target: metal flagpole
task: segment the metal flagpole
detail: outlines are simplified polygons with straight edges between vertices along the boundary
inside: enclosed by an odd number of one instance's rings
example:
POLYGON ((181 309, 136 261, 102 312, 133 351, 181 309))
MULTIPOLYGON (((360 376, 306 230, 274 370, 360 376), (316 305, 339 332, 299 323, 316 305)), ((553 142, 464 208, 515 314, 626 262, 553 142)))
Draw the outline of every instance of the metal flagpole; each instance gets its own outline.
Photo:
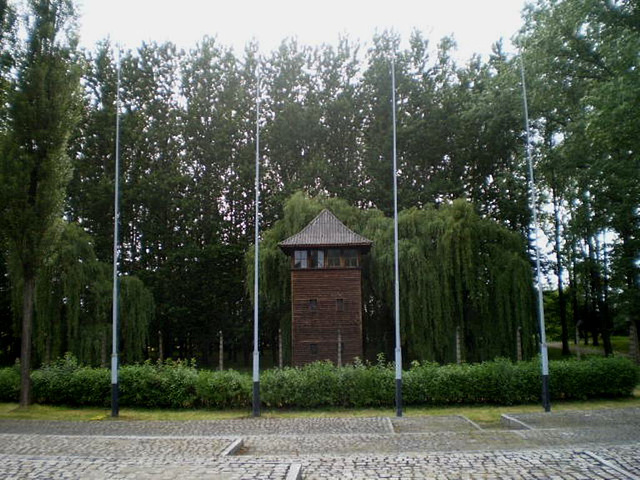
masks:
POLYGON ((395 285, 395 371, 396 391, 395 395, 396 411, 396 416, 401 418, 403 409, 402 404, 402 358, 400 334, 399 282, 399 264, 398 241, 398 219, 397 196, 397 160, 396 137, 396 122, 395 67, 395 54, 391 60, 392 92, 392 112, 393 134, 393 189, 394 211, 394 263, 395 285))
POLYGON ((533 166, 531 156, 531 146, 529 121, 524 66, 522 55, 520 53, 520 60, 526 135, 526 152, 528 164, 529 176, 531 209, 533 218, 533 227, 535 231, 534 240, 536 263, 537 291, 537 311, 540 335, 541 370, 542 372, 542 402, 545 412, 549 412, 551 408, 550 403, 549 380, 548 355, 545 327, 540 260, 540 255, 538 243, 538 233, 539 229, 537 213, 537 193, 534 178, 533 166))
POLYGON ((120 65, 121 61, 119 48, 118 46, 117 69, 116 115, 115 167, 114 223, 113 264, 113 288, 112 311, 113 326, 112 327, 112 347, 111 370, 112 396, 111 404, 112 406, 111 417, 119 417, 118 368, 118 341, 119 299, 119 280, 118 271, 119 249, 119 218, 120 214, 119 207, 120 200, 119 181, 120 157, 119 145, 120 139, 120 94, 121 72, 120 65))
POLYGON ((260 108, 260 66, 258 61, 256 69, 256 141, 255 174, 255 236, 254 243, 255 247, 254 258, 254 340, 253 363, 253 399, 252 404, 254 417, 260 416, 260 392, 259 359, 259 336, 258 332, 259 320, 259 220, 260 184, 259 156, 260 148, 259 144, 260 136, 259 122, 260 108))

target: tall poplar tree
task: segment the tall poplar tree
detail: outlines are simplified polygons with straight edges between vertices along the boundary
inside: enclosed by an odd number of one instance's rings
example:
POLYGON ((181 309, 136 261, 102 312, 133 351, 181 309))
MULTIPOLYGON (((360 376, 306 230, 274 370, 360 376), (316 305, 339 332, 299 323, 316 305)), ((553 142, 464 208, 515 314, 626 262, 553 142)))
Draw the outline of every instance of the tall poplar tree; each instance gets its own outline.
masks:
POLYGON ((75 50, 76 46, 74 4, 69 0, 31 0, 29 4, 28 39, 18 64, 18 73, 15 87, 10 97, 10 136, 3 149, 2 170, 3 209, 1 218, 2 230, 6 236, 10 261, 14 271, 14 287, 18 278, 22 281, 21 393, 20 404, 23 408, 30 403, 30 374, 35 286, 48 248, 56 234, 57 220, 61 217, 66 188, 70 172, 70 161, 66 152, 69 135, 75 119, 75 107, 79 90, 79 70, 76 66, 75 50))
MULTIPOLYGON (((11 69, 14 63, 15 39, 15 14, 7 0, 0 0, 0 152, 8 136, 7 118, 8 114, 7 98, 11 85, 11 69)), ((10 285, 8 277, 6 247, 3 242, 2 234, 0 232, 0 361, 9 362, 13 360, 10 356, 14 349, 15 341, 12 330, 11 302, 10 285)), ((0 188, 2 185, 2 169, 0 169, 0 188)), ((4 206, 0 203, 0 217, 4 206)), ((2 193, 0 193, 0 200, 2 200, 2 193)))
POLYGON ((601 333, 606 355, 613 352, 610 338, 614 325, 609 302, 639 330, 638 314, 639 296, 637 287, 640 221, 637 207, 640 202, 640 137, 637 119, 640 94, 639 56, 640 34, 638 27, 639 9, 636 1, 609 2, 602 0, 539 0, 526 8, 524 26, 518 40, 524 51, 528 75, 531 80, 532 115, 540 136, 546 140, 545 156, 551 160, 545 178, 551 190, 561 190, 571 213, 567 230, 571 237, 572 279, 572 297, 578 293, 576 286, 581 284, 583 302, 573 299, 574 312, 591 331, 595 342, 601 333))

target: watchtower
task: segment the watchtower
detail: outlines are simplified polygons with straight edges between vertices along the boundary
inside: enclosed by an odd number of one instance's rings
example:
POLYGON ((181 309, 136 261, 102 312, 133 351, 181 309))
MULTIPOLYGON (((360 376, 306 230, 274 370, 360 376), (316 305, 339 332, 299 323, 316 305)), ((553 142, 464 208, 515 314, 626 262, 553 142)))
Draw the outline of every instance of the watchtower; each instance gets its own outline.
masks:
POLYGON ((346 227, 333 213, 325 208, 303 230, 281 242, 279 246, 291 258, 292 354, 292 363, 296 366, 327 359, 337 363, 348 363, 363 355, 362 314, 362 277, 361 272, 362 256, 370 250, 372 242, 346 227))

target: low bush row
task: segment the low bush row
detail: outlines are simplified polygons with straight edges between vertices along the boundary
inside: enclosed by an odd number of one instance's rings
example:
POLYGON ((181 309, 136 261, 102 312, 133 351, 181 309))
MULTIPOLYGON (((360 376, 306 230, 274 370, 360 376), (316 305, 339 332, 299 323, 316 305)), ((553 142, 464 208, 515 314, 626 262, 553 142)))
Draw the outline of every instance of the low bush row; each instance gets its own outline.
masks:
MULTIPOLYGON (((506 405, 539 401, 540 395, 540 370, 538 361, 513 363, 505 358, 478 364, 444 365, 414 362, 409 370, 403 373, 403 401, 408 405, 479 404, 486 403, 506 405)), ((261 373, 261 400, 264 406, 280 408, 349 407, 393 406, 395 383, 393 365, 380 361, 374 365, 357 364, 339 368, 328 362, 319 362, 298 368, 271 369, 261 373)), ((164 363, 121 366, 119 371, 120 405, 153 408, 243 408, 251 405, 252 380, 250 375, 231 370, 225 371, 198 370, 192 362, 169 361, 164 363)), ((627 359, 620 357, 603 358, 594 357, 584 360, 550 361, 550 389, 553 400, 585 399, 599 397, 631 396, 640 378, 640 369, 627 359)), ((80 365, 69 355, 63 359, 34 371, 32 375, 34 402, 47 404, 108 406, 110 399, 110 370, 103 368, 92 368, 80 365)), ((16 367, 0 369, 0 401, 17 401, 19 392, 19 373, 16 367)))

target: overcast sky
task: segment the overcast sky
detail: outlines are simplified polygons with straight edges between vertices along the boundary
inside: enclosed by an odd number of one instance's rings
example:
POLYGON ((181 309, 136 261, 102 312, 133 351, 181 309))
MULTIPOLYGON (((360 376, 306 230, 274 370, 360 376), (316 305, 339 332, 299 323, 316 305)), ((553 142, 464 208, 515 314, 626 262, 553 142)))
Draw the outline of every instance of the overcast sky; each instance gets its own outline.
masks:
POLYGON ((369 43, 375 31, 394 29, 406 41, 413 29, 421 30, 434 46, 443 35, 454 34, 458 45, 458 59, 466 60, 474 53, 489 54, 492 43, 503 37, 508 48, 510 38, 521 26, 520 14, 525 0, 393 0, 386 2, 371 0, 235 0, 78 0, 81 29, 81 45, 92 49, 96 42, 108 36, 116 43, 132 48, 139 46, 144 40, 171 41, 186 49, 193 47, 205 35, 216 36, 221 43, 240 52, 251 39, 257 40, 263 53, 271 52, 285 37, 296 37, 302 44, 319 45, 323 43, 335 44, 341 34, 346 34, 353 40, 369 43))

